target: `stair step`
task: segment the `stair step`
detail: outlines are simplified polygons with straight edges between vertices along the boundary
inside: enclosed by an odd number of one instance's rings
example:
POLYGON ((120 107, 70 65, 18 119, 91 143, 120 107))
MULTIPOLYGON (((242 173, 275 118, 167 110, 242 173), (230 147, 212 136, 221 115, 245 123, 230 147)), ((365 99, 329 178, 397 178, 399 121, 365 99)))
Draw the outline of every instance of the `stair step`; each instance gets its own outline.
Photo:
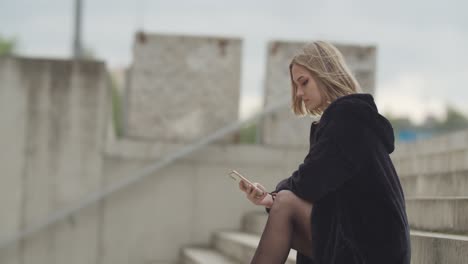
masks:
POLYGON ((468 259, 468 236, 438 233, 412 230, 411 233, 411 245, 412 257, 411 264, 438 264, 442 263, 459 264, 467 263, 468 259))
POLYGON ((268 218, 268 214, 264 211, 253 211, 255 212, 250 212, 245 214, 242 220, 242 231, 253 234, 261 235, 263 232, 266 223, 268 218))
POLYGON ((407 198, 406 200, 408 219, 412 229, 455 234, 468 234, 468 197, 417 197, 412 198, 407 198))
MULTIPOLYGON (((260 236, 259 235, 240 232, 238 231, 219 231, 214 234, 214 246, 218 251, 227 256, 243 263, 249 263, 253 257, 260 240, 260 236)), ((290 264, 295 264, 297 252, 293 249, 291 249, 288 257, 285 263, 290 264)))
POLYGON ((406 176, 400 175, 400 181, 406 196, 464 196, 468 194, 468 170, 461 170, 463 171, 458 171, 442 173, 435 173, 427 175, 408 175, 406 176))
POLYGON ((193 247, 186 247, 188 248, 183 248, 182 253, 183 264, 240 264, 240 262, 227 257, 223 255, 219 252, 211 248, 193 247))
MULTIPOLYGON (((468 235, 468 197, 414 197, 406 198, 406 204, 407 208, 408 220, 412 229, 451 234, 468 235)), ((262 211, 257 211, 246 214, 243 219, 242 230, 246 232, 261 235, 269 215, 262 211)))
MULTIPOLYGON (((412 264, 419 263, 423 264, 456 263, 468 263, 468 236, 451 234, 439 232, 431 232, 416 230, 412 230, 411 233, 412 260, 412 264)), ((257 234, 263 232, 264 225, 268 217, 268 213, 259 211, 246 214, 244 221, 244 232, 254 233, 257 234)), ((428 226, 432 217, 437 224, 445 224, 442 214, 438 220, 439 214, 435 214, 435 216, 427 216, 422 223, 426 226, 428 226)), ((408 204, 416 205, 421 199, 424 204, 424 199, 419 198, 413 203, 408 204)), ((427 208, 424 210, 440 210, 435 208, 427 208)), ((456 200, 462 200, 465 198, 450 198, 456 200)), ((463 217, 463 212, 460 212, 461 216, 459 217, 463 217)))

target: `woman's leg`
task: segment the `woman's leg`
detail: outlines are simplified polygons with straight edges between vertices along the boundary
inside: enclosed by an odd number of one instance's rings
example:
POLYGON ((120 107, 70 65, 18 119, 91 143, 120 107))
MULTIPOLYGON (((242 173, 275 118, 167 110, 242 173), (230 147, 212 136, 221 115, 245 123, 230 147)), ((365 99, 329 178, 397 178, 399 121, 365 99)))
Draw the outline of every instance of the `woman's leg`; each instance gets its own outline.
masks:
POLYGON ((278 193, 269 213, 269 216, 251 264, 261 264, 265 263, 272 264, 276 263, 281 264, 285 263, 291 248, 296 250, 305 255, 310 257, 311 245, 310 215, 312 208, 312 204, 298 197, 292 192, 288 190, 283 190, 278 193))

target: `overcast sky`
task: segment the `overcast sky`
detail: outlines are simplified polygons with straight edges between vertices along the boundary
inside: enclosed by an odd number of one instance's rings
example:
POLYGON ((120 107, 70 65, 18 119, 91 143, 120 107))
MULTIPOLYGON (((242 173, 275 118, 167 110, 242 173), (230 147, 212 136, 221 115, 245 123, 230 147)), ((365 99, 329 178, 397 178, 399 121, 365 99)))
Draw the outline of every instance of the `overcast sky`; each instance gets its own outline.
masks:
MULTIPOLYGON (((278 1, 273 0, 193 1, 107 0, 84 1, 84 14, 83 37, 85 45, 93 50, 98 57, 106 61, 110 68, 127 66, 132 58, 131 49, 135 30, 142 29, 151 33, 177 33, 240 37, 244 39, 243 56, 241 115, 245 116, 260 106, 266 49, 268 40, 284 40, 303 41, 319 39, 359 44, 376 44, 378 49, 376 100, 381 113, 388 112, 398 115, 409 115, 413 121, 421 122, 428 112, 443 117, 446 102, 453 104, 468 115, 468 14, 468 1, 456 0, 439 1, 425 0, 410 1, 406 0, 382 1, 371 0, 359 1, 302 1, 298 0, 278 1)), ((19 52, 27 56, 54 57, 65 58, 71 54, 73 12, 74 0, 0 0, 0 35, 17 38, 19 42, 19 52)))

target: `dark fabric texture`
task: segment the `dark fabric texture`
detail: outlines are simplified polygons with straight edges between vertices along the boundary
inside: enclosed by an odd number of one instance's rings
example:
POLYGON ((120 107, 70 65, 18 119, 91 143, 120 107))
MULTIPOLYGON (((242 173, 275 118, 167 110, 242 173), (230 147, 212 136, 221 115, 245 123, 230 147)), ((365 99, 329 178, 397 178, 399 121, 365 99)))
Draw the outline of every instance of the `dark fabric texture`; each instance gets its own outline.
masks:
POLYGON ((369 264, 373 263, 386 264, 409 264, 411 252, 409 228, 407 218, 404 194, 398 177, 389 154, 394 151, 394 133, 390 122, 383 116, 379 114, 372 95, 367 93, 356 93, 338 98, 328 106, 317 123, 312 123, 310 133, 310 149, 304 160, 292 175, 278 183, 273 193, 283 190, 290 190, 300 197, 312 203, 311 224, 313 243, 311 250, 314 260, 297 253, 297 264, 369 264))

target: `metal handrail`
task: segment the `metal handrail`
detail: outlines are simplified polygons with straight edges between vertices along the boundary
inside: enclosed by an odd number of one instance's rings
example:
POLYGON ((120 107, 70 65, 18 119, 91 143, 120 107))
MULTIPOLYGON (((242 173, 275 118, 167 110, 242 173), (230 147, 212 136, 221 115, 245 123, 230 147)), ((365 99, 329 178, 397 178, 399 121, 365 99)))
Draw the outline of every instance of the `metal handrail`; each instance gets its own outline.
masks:
POLYGON ((115 192, 123 189, 147 177, 167 165, 220 138, 232 132, 240 130, 244 125, 269 114, 274 113, 286 106, 289 101, 285 101, 273 104, 247 119, 238 121, 232 124, 226 126, 199 140, 198 141, 172 153, 164 157, 153 164, 147 165, 140 170, 96 192, 92 193, 75 205, 57 211, 51 214, 48 218, 33 225, 9 237, 3 238, 0 243, 0 249, 4 248, 48 227, 55 223, 68 217, 84 208, 94 204, 115 192))

